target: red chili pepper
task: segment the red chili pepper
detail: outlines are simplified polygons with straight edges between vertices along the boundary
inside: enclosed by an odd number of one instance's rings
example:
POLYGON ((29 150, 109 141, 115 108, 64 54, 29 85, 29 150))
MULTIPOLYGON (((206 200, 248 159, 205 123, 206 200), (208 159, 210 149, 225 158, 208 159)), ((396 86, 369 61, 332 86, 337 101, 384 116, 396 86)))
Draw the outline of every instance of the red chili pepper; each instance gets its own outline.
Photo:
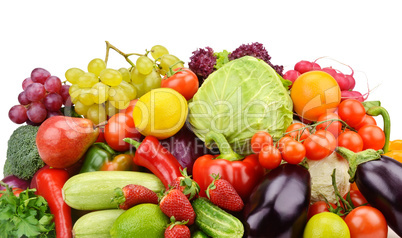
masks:
POLYGON ((180 169, 184 169, 183 168, 175 157, 163 146, 162 146, 157 138, 153 136, 146 136, 144 140, 141 143, 137 141, 130 138, 125 138, 124 141, 133 145, 137 148, 134 156, 133 161, 136 165, 142 166, 148 169, 160 179, 166 188, 178 177, 182 177, 180 169))
POLYGON ((54 216, 55 225, 56 233, 56 237, 68 238, 72 238, 72 229, 71 208, 64 202, 62 194, 62 188, 64 184, 68 179, 69 175, 67 171, 63 169, 56 169, 48 168, 42 170, 38 173, 36 178, 37 188, 37 193, 45 198, 48 203, 51 212, 54 216))
POLYGON ((214 174, 219 174, 224 179, 230 182, 240 196, 245 201, 247 201, 253 189, 262 179, 264 175, 264 168, 259 164, 257 155, 255 154, 249 155, 243 158, 231 149, 225 137, 221 134, 211 131, 206 135, 205 142, 207 145, 213 142, 218 145, 221 155, 212 155, 208 154, 200 157, 195 161, 193 168, 193 179, 200 185, 200 195, 205 197, 205 191, 214 179, 209 175, 214 174))

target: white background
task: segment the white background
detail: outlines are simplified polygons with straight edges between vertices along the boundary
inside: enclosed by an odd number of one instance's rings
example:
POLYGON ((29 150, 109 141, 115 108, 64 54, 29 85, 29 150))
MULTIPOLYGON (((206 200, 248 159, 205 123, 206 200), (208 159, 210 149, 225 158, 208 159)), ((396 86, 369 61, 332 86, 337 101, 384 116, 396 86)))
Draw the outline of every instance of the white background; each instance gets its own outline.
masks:
MULTIPOLYGON (((231 51, 243 43, 262 42, 271 56, 271 63, 284 65, 288 70, 301 60, 314 60, 323 56, 328 56, 352 66, 356 73, 356 89, 363 93, 367 92, 367 83, 372 91, 368 100, 381 100, 383 106, 388 109, 392 119, 392 128, 391 139, 402 139, 402 125, 399 121, 402 115, 400 108, 402 96, 400 88, 402 77, 401 71, 402 41, 402 18, 399 1, 308 1, 197 1, 142 1, 1 1, 0 6, 0 59, 1 99, 0 174, 6 157, 7 141, 12 132, 17 126, 8 119, 8 109, 18 103, 17 96, 22 91, 21 82, 30 75, 31 70, 37 67, 42 67, 64 80, 64 72, 71 67, 86 68, 87 63, 94 58, 104 58, 106 39, 126 53, 133 52, 142 53, 156 44, 161 44, 167 47, 172 54, 187 62, 192 51, 209 45, 216 51, 226 50, 231 51)), ((118 55, 111 53, 108 67, 117 68, 129 65, 118 55)), ((351 72, 334 61, 317 61, 324 66, 333 66, 347 73, 351 72)))

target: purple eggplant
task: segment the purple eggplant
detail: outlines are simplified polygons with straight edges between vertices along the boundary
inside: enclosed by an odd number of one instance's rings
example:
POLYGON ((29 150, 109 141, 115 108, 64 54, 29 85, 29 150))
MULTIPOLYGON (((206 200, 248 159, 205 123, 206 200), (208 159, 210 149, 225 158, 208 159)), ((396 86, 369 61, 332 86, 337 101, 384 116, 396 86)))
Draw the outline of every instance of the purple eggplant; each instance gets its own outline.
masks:
POLYGON ((244 220, 246 233, 249 238, 255 237, 290 238, 302 237, 303 232, 307 221, 307 214, 310 201, 311 187, 311 178, 308 170, 298 165, 284 164, 266 174, 262 182, 255 188, 250 197, 249 202, 245 205, 244 212, 244 220))
POLYGON ((180 131, 173 136, 163 140, 161 140, 161 144, 179 161, 183 168, 187 168, 187 173, 191 176, 194 162, 199 157, 207 153, 208 153, 207 149, 202 141, 197 137, 195 135, 189 128, 185 125, 180 131))
POLYGON ((402 237, 402 164, 399 162, 387 156, 381 156, 382 151, 368 150, 356 153, 341 147, 336 150, 344 158, 349 161, 350 167, 349 174, 350 172, 351 182, 355 181, 358 188, 370 205, 378 209, 384 216, 389 227, 397 234, 402 237))

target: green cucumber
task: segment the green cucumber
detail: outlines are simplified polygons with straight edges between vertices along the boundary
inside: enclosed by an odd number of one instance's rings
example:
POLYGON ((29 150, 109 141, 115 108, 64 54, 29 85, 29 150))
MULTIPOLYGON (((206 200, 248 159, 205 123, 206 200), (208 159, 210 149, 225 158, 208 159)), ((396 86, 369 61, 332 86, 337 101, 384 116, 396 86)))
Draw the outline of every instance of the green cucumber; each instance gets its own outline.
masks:
POLYGON ((222 237, 239 238, 243 237, 244 231, 243 225, 240 220, 215 205, 206 198, 201 197, 194 200, 192 204, 196 215, 195 223, 201 231, 202 231, 207 235, 213 237, 222 237))
POLYGON ((79 218, 75 223, 73 227, 73 237, 78 238, 107 238, 111 237, 110 235, 110 231, 115 221, 125 210, 114 209, 110 210, 104 210, 91 212, 79 218))
POLYGON ((64 201, 71 207, 78 210, 100 210, 117 208, 117 203, 112 202, 114 195, 114 191, 117 187, 122 188, 129 184, 135 184, 144 186, 157 193, 158 193, 165 188, 162 182, 154 174, 141 172, 125 171, 97 171, 93 172, 89 172, 76 175, 67 180, 67 181, 64 185, 62 190, 64 201))
POLYGON ((191 238, 209 238, 209 236, 208 236, 203 232, 201 230, 197 230, 191 234, 191 238))

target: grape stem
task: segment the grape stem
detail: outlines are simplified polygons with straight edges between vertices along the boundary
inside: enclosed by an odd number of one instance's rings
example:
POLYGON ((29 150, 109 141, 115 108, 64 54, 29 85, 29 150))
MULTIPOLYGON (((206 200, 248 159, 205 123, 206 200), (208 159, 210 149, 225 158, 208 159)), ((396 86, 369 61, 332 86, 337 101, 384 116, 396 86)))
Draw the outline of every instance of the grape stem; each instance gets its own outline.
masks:
POLYGON ((135 67, 135 65, 129 58, 129 56, 135 55, 138 56, 147 56, 147 54, 131 53, 127 54, 123 52, 107 41, 105 41, 106 43, 106 50, 105 63, 107 64, 109 56, 109 52, 111 48, 112 49, 114 50, 125 58, 126 61, 133 67, 135 67))

